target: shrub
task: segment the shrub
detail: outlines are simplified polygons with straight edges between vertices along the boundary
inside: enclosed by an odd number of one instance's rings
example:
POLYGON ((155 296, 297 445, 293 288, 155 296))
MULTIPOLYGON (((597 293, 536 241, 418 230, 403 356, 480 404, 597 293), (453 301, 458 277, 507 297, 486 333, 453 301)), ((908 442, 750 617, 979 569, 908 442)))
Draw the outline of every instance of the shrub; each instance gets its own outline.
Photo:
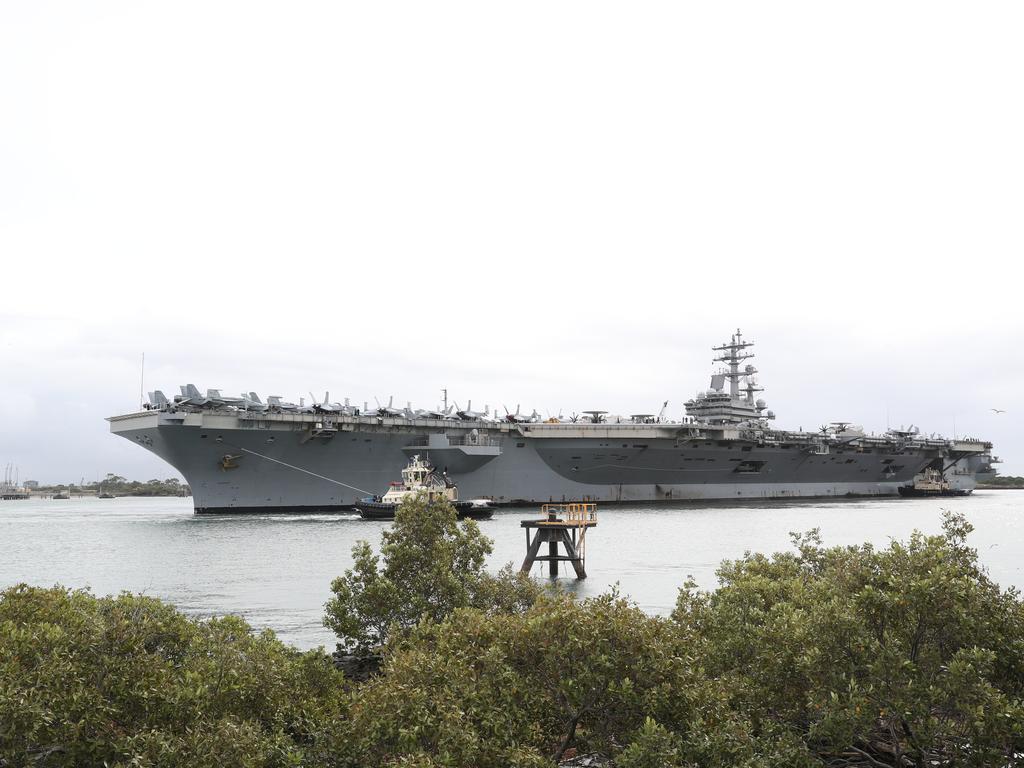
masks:
POLYGON ((199 622, 187 618, 156 599, 126 595, 98 599, 86 591, 34 588, 21 585, 0 592, 0 764, 66 766, 133 764, 138 766, 219 765, 283 766, 299 764, 344 723, 341 677, 322 653, 300 653, 280 643, 270 631, 255 635, 242 619, 231 617, 199 622))
POLYGON ((822 758, 882 765, 1010 765, 1024 749, 1024 612, 1016 590, 1001 590, 978 564, 976 552, 965 544, 972 527, 961 517, 946 514, 942 536, 912 535, 908 543, 894 542, 880 552, 869 546, 823 548, 816 532, 795 539, 796 554, 750 555, 720 567, 721 588, 710 594, 683 590, 673 616, 685 632, 699 643, 699 655, 709 672, 728 682, 734 706, 762 728, 784 728, 800 736, 822 758))
POLYGON ((543 597, 524 614, 485 615, 474 609, 459 609, 441 623, 425 620, 405 637, 393 639, 387 651, 382 675, 363 685, 351 708, 357 752, 366 765, 404 765, 404 760, 432 758, 442 765, 502 768, 511 765, 549 766, 571 746, 612 755, 653 717, 672 731, 680 759, 711 768, 741 765, 761 754, 785 756, 779 764, 801 765, 802 745, 751 738, 748 726, 728 709, 728 693, 700 669, 671 621, 647 615, 615 594, 578 602, 567 596, 543 597))
POLYGON ((541 589, 526 576, 514 573, 508 565, 497 576, 485 572, 486 557, 492 552, 492 543, 471 519, 458 524, 454 507, 446 502, 429 500, 421 494, 403 501, 397 511, 393 527, 382 534, 381 557, 376 556, 367 542, 359 542, 353 549, 354 566, 332 582, 333 597, 327 602, 324 624, 338 635, 341 647, 348 652, 368 653, 385 644, 393 630, 407 631, 425 616, 439 622, 458 608, 472 606, 489 613, 521 612, 536 599, 541 589))

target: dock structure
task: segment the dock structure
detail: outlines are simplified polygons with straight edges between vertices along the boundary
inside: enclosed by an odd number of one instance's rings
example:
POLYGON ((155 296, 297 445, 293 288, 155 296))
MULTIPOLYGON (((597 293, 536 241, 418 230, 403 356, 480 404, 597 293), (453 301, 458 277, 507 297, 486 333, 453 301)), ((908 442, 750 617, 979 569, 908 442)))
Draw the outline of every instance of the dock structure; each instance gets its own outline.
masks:
POLYGON ((586 579, 585 562, 587 529, 597 526, 596 503, 565 503, 560 504, 543 504, 542 509, 542 519, 521 520, 521 527, 526 529, 527 553, 520 570, 523 573, 529 573, 535 562, 549 562, 549 577, 559 576, 558 562, 565 561, 572 565, 578 579, 586 579), (540 551, 543 543, 548 543, 547 555, 541 555, 540 551), (564 555, 559 554, 560 543, 565 551, 564 555))

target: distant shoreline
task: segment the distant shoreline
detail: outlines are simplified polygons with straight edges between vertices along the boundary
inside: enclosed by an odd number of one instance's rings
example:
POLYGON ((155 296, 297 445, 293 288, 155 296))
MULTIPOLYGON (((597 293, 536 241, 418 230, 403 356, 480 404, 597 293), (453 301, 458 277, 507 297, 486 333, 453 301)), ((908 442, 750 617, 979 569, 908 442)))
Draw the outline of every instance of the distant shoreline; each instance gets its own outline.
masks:
MULTIPOLYGON (((99 493, 87 491, 83 492, 53 491, 52 490, 38 491, 33 490, 28 493, 27 498, 42 499, 50 499, 57 495, 62 494, 76 499, 87 498, 99 498, 99 493)), ((172 493, 119 493, 113 494, 113 498, 121 498, 125 497, 132 498, 190 498, 192 494, 172 493)))

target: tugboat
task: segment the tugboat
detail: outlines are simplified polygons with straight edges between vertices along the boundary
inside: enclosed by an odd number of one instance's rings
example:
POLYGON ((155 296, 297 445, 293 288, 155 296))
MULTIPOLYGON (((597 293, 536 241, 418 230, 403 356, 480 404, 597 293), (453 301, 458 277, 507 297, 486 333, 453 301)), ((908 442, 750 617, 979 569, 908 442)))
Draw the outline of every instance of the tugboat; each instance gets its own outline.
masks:
POLYGON ((971 489, 952 488, 940 470, 932 468, 924 471, 915 477, 912 485, 899 487, 898 492, 901 497, 937 497, 966 496, 971 493, 971 489))
POLYGON ((457 487, 445 473, 440 474, 426 461, 415 454, 406 468, 402 469, 402 482, 392 482, 387 492, 381 497, 366 498, 356 504, 356 508, 364 519, 393 519, 398 506, 407 498, 423 492, 429 500, 443 500, 452 504, 459 518, 488 519, 492 517, 494 509, 492 503, 487 499, 478 499, 459 501, 457 487))

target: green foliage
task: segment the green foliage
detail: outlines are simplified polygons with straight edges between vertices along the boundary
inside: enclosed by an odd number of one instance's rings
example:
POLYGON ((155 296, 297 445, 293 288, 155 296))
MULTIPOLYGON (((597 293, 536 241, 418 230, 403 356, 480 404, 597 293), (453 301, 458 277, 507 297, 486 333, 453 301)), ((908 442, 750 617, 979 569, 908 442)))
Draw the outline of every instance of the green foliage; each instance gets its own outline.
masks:
POLYGON ((1015 488, 1017 489, 1024 488, 1024 477, 1016 476, 1007 476, 997 475, 979 483, 979 487, 986 488, 1015 488))
POLYGON ((86 766, 91 765, 172 766, 293 766, 309 760, 338 730, 344 708, 340 676, 322 653, 301 654, 280 643, 269 631, 255 636, 243 620, 233 617, 196 622, 154 599, 127 595, 98 599, 87 592, 19 586, 0 592, 0 765, 86 766))
POLYGON ((490 545, 474 523, 458 526, 451 508, 410 504, 384 538, 380 561, 362 544, 353 569, 335 583, 328 618, 352 644, 365 650, 384 640, 382 673, 362 685, 346 681, 321 652, 299 653, 236 618, 193 621, 154 599, 129 596, 97 599, 87 592, 17 586, 0 593, 0 766, 278 766, 422 768, 549 768, 570 748, 613 756, 619 768, 750 768, 1019 766, 1024 742, 1024 603, 990 581, 967 542, 971 526, 961 517, 947 516, 942 536, 916 534, 879 550, 869 546, 824 548, 816 532, 795 537, 795 551, 770 557, 752 554, 720 567, 721 588, 709 593, 685 586, 672 618, 651 617, 614 593, 582 602, 565 595, 544 595, 508 571, 494 578, 482 570, 490 545))
POLYGON ((353 549, 354 566, 332 582, 333 597, 326 605, 325 625, 337 634, 344 649, 359 653, 370 652, 385 643, 394 629, 405 632, 425 616, 438 622, 458 608, 472 606, 489 613, 520 612, 533 603, 541 589, 528 578, 515 573, 508 566, 495 576, 484 571, 486 557, 492 552, 492 543, 471 519, 458 524, 455 509, 448 502, 430 501, 422 494, 404 501, 397 511, 393 527, 382 534, 381 557, 376 556, 367 542, 359 542, 353 549))
POLYGON ((164 480, 152 479, 145 482, 135 481, 129 481, 122 477, 109 474, 99 483, 87 484, 84 489, 96 491, 98 493, 108 493, 116 495, 139 496, 185 496, 190 495, 190 489, 175 478, 169 478, 164 480))
MULTIPOLYGON (((441 624, 425 620, 405 637, 392 639, 381 675, 364 685, 352 707, 352 731, 357 751, 366 765, 404 765, 406 760, 436 760, 438 765, 501 768, 509 765, 548 766, 569 747, 612 754, 652 717, 673 731, 672 746, 683 760, 711 768, 749 764, 760 754, 781 755, 779 764, 801 766, 803 746, 767 737, 755 740, 746 724, 729 710, 727 692, 695 663, 675 626, 668 620, 649 616, 615 594, 580 602, 565 596, 543 597, 525 613, 487 616, 473 609, 459 609, 441 624)), ((636 753, 638 760, 656 746, 650 742, 636 753)))
POLYGON ((659 724, 651 718, 647 718, 632 742, 622 753, 616 761, 617 768, 682 768, 683 764, 680 757, 681 749, 680 739, 673 733, 659 724))
POLYGON ((138 481, 130 481, 123 477, 108 472, 105 478, 101 481, 79 485, 58 485, 40 486, 37 490, 42 493, 55 493, 62 492, 79 493, 83 492, 100 494, 105 493, 121 496, 159 497, 168 496, 187 496, 191 494, 189 486, 180 482, 177 478, 169 478, 164 480, 152 479, 144 482, 138 481))
POLYGON ((972 527, 960 516, 946 515, 943 536, 912 535, 908 543, 894 542, 879 552, 870 546, 823 548, 816 533, 796 538, 796 554, 750 555, 720 567, 721 588, 709 595, 687 590, 681 593, 674 616, 682 630, 696 641, 703 664, 731 688, 733 705, 761 728, 784 728, 798 735, 823 758, 875 760, 879 765, 1005 765, 1024 748, 1024 611, 1016 591, 1001 591, 978 565, 975 551, 965 544, 972 527))

